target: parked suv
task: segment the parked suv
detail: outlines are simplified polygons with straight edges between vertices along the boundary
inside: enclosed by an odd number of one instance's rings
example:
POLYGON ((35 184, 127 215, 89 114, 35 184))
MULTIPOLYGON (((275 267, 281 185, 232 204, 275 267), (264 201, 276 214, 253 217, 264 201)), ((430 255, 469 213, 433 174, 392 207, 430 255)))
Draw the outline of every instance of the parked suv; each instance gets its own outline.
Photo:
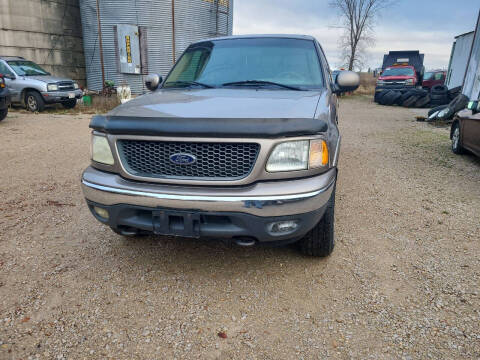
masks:
POLYGON ((10 57, 0 56, 0 72, 4 78, 11 95, 11 101, 24 106, 32 112, 44 110, 45 104, 50 104, 61 103, 66 109, 74 108, 78 99, 82 97, 83 93, 76 82, 70 79, 55 77, 33 62, 20 57, 10 57))
POLYGON ((9 92, 6 86, 5 81, 2 75, 0 73, 0 121, 4 120, 6 117, 8 113, 8 107, 10 103, 10 97, 9 92))
POLYGON ((228 238, 243 246, 265 243, 284 244, 299 241, 303 253, 314 256, 327 256, 334 248, 334 214, 337 168, 340 146, 336 93, 355 90, 359 83, 358 73, 342 72, 337 77, 336 84, 332 83, 329 67, 321 46, 312 36, 269 36, 235 36, 202 41, 189 46, 163 82, 158 75, 147 76, 146 85, 152 92, 129 101, 103 116, 93 116, 90 125, 92 129, 92 162, 82 175, 82 189, 93 216, 116 232, 128 236, 149 233, 187 237, 228 238))
POLYGON ((446 72, 441 70, 433 70, 435 71, 431 71, 425 72, 423 79, 422 84, 423 89, 430 90, 433 86, 440 85, 444 85, 445 80, 446 76, 446 72))

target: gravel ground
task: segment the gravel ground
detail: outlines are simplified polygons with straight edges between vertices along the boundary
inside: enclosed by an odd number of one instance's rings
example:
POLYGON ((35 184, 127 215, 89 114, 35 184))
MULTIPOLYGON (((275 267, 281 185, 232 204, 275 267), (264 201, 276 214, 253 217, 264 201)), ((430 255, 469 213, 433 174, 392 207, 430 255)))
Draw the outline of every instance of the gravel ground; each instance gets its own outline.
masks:
POLYGON ((413 121, 413 110, 378 106, 363 98, 342 99, 340 124, 343 136, 336 210, 336 251, 327 259, 304 258, 291 248, 241 248, 214 242, 152 238, 125 240, 97 222, 86 209, 79 185, 80 173, 89 164, 89 115, 26 114, 13 111, 0 126, 0 359, 182 359, 310 359, 321 358, 358 359, 480 359, 480 186, 480 161, 472 156, 455 156, 449 150, 448 130, 413 121))

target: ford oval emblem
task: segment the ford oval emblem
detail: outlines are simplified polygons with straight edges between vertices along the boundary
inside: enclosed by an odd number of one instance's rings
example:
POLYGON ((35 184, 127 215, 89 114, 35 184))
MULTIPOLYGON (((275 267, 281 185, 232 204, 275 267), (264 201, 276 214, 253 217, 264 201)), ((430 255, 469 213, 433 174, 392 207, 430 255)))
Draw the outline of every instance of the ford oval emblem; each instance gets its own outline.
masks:
POLYGON ((190 165, 196 162, 197 158, 193 155, 184 153, 177 153, 170 156, 170 160, 173 164, 180 165, 190 165))

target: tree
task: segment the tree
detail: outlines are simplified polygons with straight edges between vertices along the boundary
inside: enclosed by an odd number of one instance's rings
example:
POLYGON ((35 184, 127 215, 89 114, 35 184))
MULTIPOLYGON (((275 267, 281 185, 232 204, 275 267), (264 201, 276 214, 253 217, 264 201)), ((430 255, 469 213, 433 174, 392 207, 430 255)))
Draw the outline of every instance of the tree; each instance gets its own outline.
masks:
POLYGON ((345 63, 348 64, 348 70, 352 70, 356 67, 362 66, 362 54, 365 50, 365 46, 373 43, 373 28, 375 20, 381 10, 389 4, 391 0, 331 0, 330 5, 337 10, 342 20, 340 26, 345 32, 340 44, 342 50, 345 63))

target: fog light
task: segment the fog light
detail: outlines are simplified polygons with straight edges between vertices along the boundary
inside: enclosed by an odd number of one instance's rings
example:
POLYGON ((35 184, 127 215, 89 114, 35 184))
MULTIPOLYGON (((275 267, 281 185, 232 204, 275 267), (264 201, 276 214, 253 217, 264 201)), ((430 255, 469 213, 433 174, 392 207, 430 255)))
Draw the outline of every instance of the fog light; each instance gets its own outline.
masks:
POLYGON ((286 221, 282 221, 276 222, 269 224, 268 229, 269 233, 273 235, 280 235, 293 232, 297 229, 299 224, 297 220, 290 220, 286 221))
POLYGON ((96 207, 96 206, 93 208, 95 213, 99 216, 105 219, 109 219, 109 214, 107 210, 102 208, 96 207))

